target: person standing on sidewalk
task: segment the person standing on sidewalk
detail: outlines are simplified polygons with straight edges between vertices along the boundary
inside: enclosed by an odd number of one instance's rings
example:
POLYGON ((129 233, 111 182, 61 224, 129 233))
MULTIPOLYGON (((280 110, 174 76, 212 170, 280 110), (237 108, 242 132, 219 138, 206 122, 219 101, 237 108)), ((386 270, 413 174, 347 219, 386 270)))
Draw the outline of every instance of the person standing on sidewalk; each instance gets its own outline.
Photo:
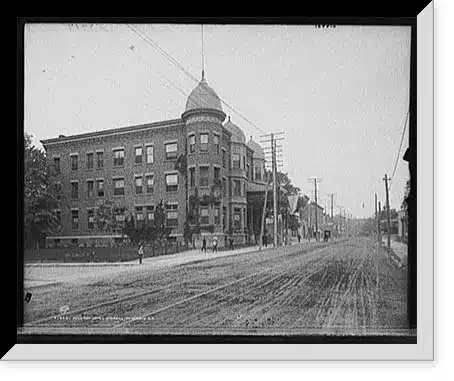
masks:
POLYGON ((202 252, 206 252, 206 238, 204 237, 202 242, 202 246, 201 250, 202 252))
POLYGON ((229 248, 230 250, 234 250, 234 240, 231 236, 229 239, 229 248))
POLYGON ((217 242, 217 238, 216 235, 213 239, 212 247, 212 251, 215 252, 219 251, 217 250, 218 240, 217 242))
POLYGON ((143 243, 140 243, 138 249, 139 264, 142 264, 143 255, 144 255, 143 243))

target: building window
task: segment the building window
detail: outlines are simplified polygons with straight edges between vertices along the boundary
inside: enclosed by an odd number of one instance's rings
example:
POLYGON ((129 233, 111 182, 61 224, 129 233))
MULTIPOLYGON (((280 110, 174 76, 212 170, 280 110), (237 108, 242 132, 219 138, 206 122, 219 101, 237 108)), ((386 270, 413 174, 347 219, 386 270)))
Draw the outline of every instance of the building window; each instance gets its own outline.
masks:
POLYGON ((234 180, 233 184, 234 186, 234 196, 241 196, 241 184, 239 180, 234 180))
POLYGON ((166 222, 168 227, 175 226, 179 225, 178 224, 178 204, 166 204, 166 222))
POLYGON ((215 148, 216 154, 219 154, 220 147, 219 144, 219 136, 215 134, 213 137, 213 144, 215 148))
POLYGON ((72 221, 71 225, 74 230, 79 228, 79 211, 77 210, 72 210, 71 213, 71 221, 72 221))
POLYGON ((154 161, 154 147, 153 145, 150 145, 146 146, 146 163, 148 164, 152 164, 154 161))
POLYGON ((209 224, 209 208, 206 206, 202 206, 204 207, 200 207, 200 224, 205 225, 209 224))
POLYGON ((239 230, 241 230, 241 209, 239 208, 234 208, 234 229, 238 231, 239 230))
POLYGON ((222 188, 223 196, 227 196, 227 180, 228 179, 224 178, 222 180, 222 188))
POLYGON ((207 166, 199 166, 199 176, 200 174, 199 181, 199 185, 202 186, 208 186, 209 184, 209 167, 207 166))
POLYGON ((141 147, 135 147, 135 164, 142 164, 143 148, 141 147))
POLYGON ((98 169, 102 169, 103 167, 103 161, 104 163, 103 156, 103 152, 98 152, 96 153, 97 159, 97 167, 98 169))
POLYGON ((100 197, 104 197, 104 180, 98 180, 96 181, 97 185, 97 196, 100 197))
POLYGON ((147 213, 147 217, 148 221, 150 221, 154 220, 154 209, 155 209, 154 205, 150 205, 146 206, 147 213))
POLYGON ((124 164, 124 149, 113 150, 114 158, 113 165, 116 166, 123 166, 124 164))
POLYGON ((246 170, 246 159, 244 155, 243 156, 243 169, 246 170))
POLYGON ((124 195, 124 179, 122 178, 118 178, 120 179, 114 179, 114 195, 124 195))
POLYGON ((223 223, 224 229, 226 229, 228 224, 227 223, 227 209, 224 205, 223 210, 223 223))
POLYGON ((61 210, 57 209, 56 211, 55 209, 55 216, 58 223, 59 224, 61 225, 61 210))
POLYGON ((141 207, 135 207, 136 220, 140 225, 143 222, 144 218, 143 211, 143 207, 139 206, 141 207))
POLYGON ((69 156, 71 157, 71 169, 74 171, 78 170, 78 155, 73 155, 69 156))
POLYGON ((94 154, 92 153, 87 153, 87 157, 86 155, 87 161, 87 169, 91 170, 92 168, 93 170, 94 164, 94 154))
POLYGON ((239 170, 240 166, 240 156, 241 155, 233 153, 235 154, 232 155, 232 164, 233 168, 238 168, 239 170))
POLYGON ((60 172, 60 157, 54 157, 54 169, 56 174, 59 174, 60 172))
POLYGON ((71 183, 71 198, 74 199, 78 199, 79 194, 78 181, 74 181, 72 182, 71 183))
POLYGON ((246 175, 247 179, 251 179, 252 181, 250 174, 250 166, 248 163, 246 166, 246 175))
POLYGON ((146 175, 146 193, 153 193, 154 191, 154 175, 146 175))
POLYGON ((87 180, 87 198, 93 198, 94 196, 94 181, 90 180, 87 180))
POLYGON ((125 211, 120 209, 115 212, 115 219, 118 225, 122 226, 124 224, 125 220, 125 211))
POLYGON ((261 167, 260 166, 256 166, 255 169, 255 180, 257 181, 261 181, 262 179, 261 167))
POLYGON ((174 192, 178 191, 178 174, 174 173, 176 174, 166 174, 166 191, 169 192, 174 192))
POLYGON ((94 229, 94 210, 92 209, 88 209, 88 229, 90 230, 94 229))
POLYGON ((191 167, 190 169, 189 167, 189 183, 190 187, 195 187, 195 167, 191 167))
POLYGON ((169 143, 165 144, 165 148, 166 160, 173 160, 177 158, 177 156, 178 146, 176 142, 172 143, 169 143))
POLYGON ((208 133, 201 133, 200 136, 200 151, 204 152, 208 151, 208 133))
POLYGON ((214 210, 214 223, 215 225, 219 225, 220 223, 220 209, 219 207, 215 207, 214 210))
POLYGON ((227 155, 226 150, 223 149, 222 152, 222 162, 223 168, 227 169, 227 155))
POLYGON ((54 182, 54 190, 55 196, 59 201, 61 198, 62 186, 60 182, 56 182, 55 184, 54 182))
POLYGON ((214 179, 215 181, 219 181, 220 179, 220 168, 216 167, 214 167, 214 179))
POLYGON ((189 135, 189 153, 194 153, 195 151, 195 135, 191 135, 190 137, 189 135))
POLYGON ((135 179, 135 193, 138 194, 142 194, 143 192, 143 180, 142 176, 136 176, 135 179))

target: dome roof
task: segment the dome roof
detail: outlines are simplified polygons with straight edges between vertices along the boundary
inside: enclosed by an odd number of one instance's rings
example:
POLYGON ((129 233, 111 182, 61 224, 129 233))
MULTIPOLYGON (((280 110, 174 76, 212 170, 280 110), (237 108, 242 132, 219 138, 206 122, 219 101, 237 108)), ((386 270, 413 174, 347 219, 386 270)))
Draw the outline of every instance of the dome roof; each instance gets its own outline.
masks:
POLYGON ((246 138, 243 132, 238 126, 231 122, 230 117, 230 115, 227 122, 224 126, 232 135, 231 138, 232 143, 233 142, 246 144, 246 138))
POLYGON ((254 151, 253 156, 253 158, 264 159, 265 159, 264 151, 262 147, 256 142, 253 139, 252 141, 252 136, 251 138, 247 144, 249 148, 250 148, 254 151))
POLYGON ((193 89, 187 100, 186 105, 186 112, 197 109, 213 109, 223 112, 220 99, 213 89, 208 85, 204 77, 204 73, 202 73, 202 78, 198 85, 193 89))

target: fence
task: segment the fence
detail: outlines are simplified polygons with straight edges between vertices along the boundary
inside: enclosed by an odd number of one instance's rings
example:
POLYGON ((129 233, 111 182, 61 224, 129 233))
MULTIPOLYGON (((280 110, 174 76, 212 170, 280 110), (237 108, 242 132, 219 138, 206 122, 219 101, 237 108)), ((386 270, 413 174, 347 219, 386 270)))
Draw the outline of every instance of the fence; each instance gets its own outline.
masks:
MULTIPOLYGON (((97 262, 121 262, 130 261, 138 259, 138 246, 129 245, 127 246, 101 247, 96 247, 92 248, 88 247, 61 248, 29 249, 24 250, 24 262, 63 262, 74 263, 97 262)), ((177 242, 168 242, 155 242, 144 247, 144 258, 149 257, 173 254, 186 250, 187 247, 177 242)))

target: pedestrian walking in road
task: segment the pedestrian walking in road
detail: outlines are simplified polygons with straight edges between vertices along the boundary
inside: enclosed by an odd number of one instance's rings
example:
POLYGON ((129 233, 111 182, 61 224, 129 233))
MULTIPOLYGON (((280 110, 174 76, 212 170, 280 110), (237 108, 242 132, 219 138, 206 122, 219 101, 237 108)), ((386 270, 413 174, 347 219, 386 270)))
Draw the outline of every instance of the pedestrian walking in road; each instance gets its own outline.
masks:
POLYGON ((206 252, 206 238, 203 238, 201 251, 204 252, 206 252))
POLYGON ((216 235, 213 239, 212 246, 212 250, 213 252, 217 252, 218 251, 217 249, 218 241, 216 235))
POLYGON ((301 236, 299 233, 297 236, 298 239, 298 243, 302 242, 301 241, 301 236))
POLYGON ((139 264, 143 264, 142 263, 144 252, 143 243, 140 243, 138 249, 139 264))

